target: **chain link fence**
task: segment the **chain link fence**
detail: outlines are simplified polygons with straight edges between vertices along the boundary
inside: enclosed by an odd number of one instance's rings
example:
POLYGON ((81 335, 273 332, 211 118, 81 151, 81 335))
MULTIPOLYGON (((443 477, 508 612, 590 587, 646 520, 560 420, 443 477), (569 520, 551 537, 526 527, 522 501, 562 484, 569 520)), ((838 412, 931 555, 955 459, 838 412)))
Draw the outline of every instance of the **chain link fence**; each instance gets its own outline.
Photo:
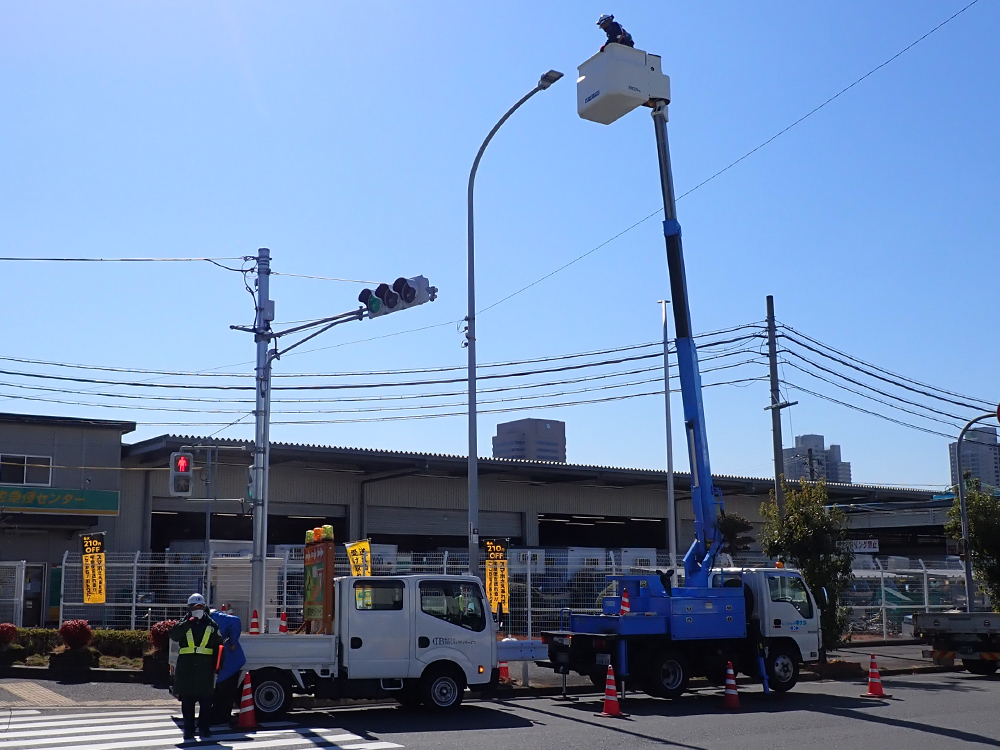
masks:
MULTIPOLYGON (((60 620, 88 619, 93 627, 147 629, 160 620, 175 619, 185 613, 187 597, 194 592, 205 592, 211 606, 229 605, 249 628, 250 560, 248 556, 214 555, 207 560, 202 553, 108 553, 106 557, 107 601, 104 605, 84 605, 80 555, 64 555, 60 620)), ((609 550, 589 548, 508 550, 510 609, 505 630, 515 637, 537 637, 542 630, 559 628, 562 611, 601 613, 603 597, 617 595, 616 584, 607 582, 607 575, 644 573, 672 568, 667 552, 654 550, 609 550)), ((862 557, 855 560, 854 581, 841 594, 841 605, 848 610, 852 637, 909 638, 904 617, 915 612, 965 609, 966 593, 961 563, 951 558, 919 559, 862 557)), ((260 626, 274 628, 281 612, 286 613, 290 631, 301 626, 304 575, 302 548, 290 548, 280 557, 268 557, 266 573, 266 609, 260 626)), ((437 574, 458 575, 468 572, 467 552, 404 553, 372 551, 373 575, 437 574)), ((17 597, 12 580, 24 580, 11 573, 12 563, 0 564, 0 621, 6 621, 17 597)), ((723 555, 718 562, 722 567, 772 567, 773 562, 759 554, 723 555)), ((334 567, 336 575, 349 575, 350 568, 345 550, 337 550, 334 567)), ((683 565, 676 568, 674 585, 683 585, 683 565)), ((976 606, 990 606, 979 593, 976 606)), ((480 563, 480 575, 485 576, 485 564, 480 563)))
POLYGON ((6 561, 0 563, 0 622, 8 622, 20 627, 22 623, 24 593, 25 565, 24 561, 6 561))

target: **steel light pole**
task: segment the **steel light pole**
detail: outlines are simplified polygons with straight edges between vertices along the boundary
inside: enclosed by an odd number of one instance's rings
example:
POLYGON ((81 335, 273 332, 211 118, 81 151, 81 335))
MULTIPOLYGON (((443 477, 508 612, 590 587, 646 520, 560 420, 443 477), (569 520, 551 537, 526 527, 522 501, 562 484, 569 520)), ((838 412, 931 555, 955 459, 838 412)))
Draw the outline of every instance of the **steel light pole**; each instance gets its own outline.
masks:
POLYGON ((487 146, 499 129, 517 109, 538 92, 546 89, 564 76, 561 72, 551 70, 541 76, 538 84, 507 111, 491 130, 478 151, 471 169, 468 186, 468 306, 466 340, 468 355, 468 523, 469 571, 472 575, 478 574, 478 531, 479 521, 477 421, 476 376, 475 294, 474 253, 474 183, 479 164, 487 146))
POLYGON ((966 433, 975 423, 986 419, 995 418, 1000 419, 1000 409, 996 412, 982 414, 969 421, 963 428, 959 434, 956 446, 956 464, 961 517, 962 545, 965 559, 964 568, 967 597, 967 612, 973 612, 973 581, 971 563, 971 552, 969 540, 969 528, 965 492, 965 485, 962 467, 961 453, 962 443, 966 433))

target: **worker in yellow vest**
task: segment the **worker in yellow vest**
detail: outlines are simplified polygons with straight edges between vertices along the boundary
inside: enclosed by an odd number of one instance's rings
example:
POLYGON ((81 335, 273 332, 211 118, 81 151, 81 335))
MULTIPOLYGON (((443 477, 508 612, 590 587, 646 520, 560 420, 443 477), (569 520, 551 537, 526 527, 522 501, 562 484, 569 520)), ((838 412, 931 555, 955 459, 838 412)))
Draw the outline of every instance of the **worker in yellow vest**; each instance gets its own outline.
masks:
POLYGON ((222 664, 221 646, 223 642, 218 626, 208 615, 204 597, 198 592, 188 598, 188 615, 169 630, 169 637, 180 644, 173 682, 173 693, 181 700, 185 740, 195 739, 195 704, 198 704, 198 732, 202 740, 211 736, 212 706, 216 675, 222 664))

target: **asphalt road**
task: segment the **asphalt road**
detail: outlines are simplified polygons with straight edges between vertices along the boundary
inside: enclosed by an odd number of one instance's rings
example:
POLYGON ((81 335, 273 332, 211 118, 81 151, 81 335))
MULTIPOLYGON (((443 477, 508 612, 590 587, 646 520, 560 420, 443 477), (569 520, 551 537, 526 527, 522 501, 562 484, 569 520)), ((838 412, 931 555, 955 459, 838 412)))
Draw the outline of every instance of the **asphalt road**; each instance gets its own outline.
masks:
POLYGON ((719 690, 703 690, 672 702, 630 694, 622 703, 628 719, 609 719, 594 715, 602 709, 597 695, 566 704, 550 698, 525 698, 492 702, 470 702, 455 716, 441 718, 390 707, 324 712, 336 725, 358 734, 368 733, 409 748, 434 748, 462 750, 532 749, 603 750, 646 747, 674 747, 689 750, 775 750, 779 748, 856 748, 860 750, 916 750, 983 746, 1000 748, 1000 679, 976 677, 965 673, 907 675, 884 680, 892 699, 876 701, 859 697, 868 687, 863 682, 805 682, 786 695, 763 696, 757 686, 740 692, 742 710, 725 711, 719 690))
MULTIPOLYGON (((751 750, 856 748, 860 750, 916 750, 982 746, 1000 748, 1000 677, 984 678, 960 672, 887 677, 883 681, 890 700, 861 699, 865 682, 803 682, 787 695, 762 696, 759 685, 740 689, 741 711, 724 711, 719 689, 703 689, 672 702, 630 693, 622 702, 627 719, 600 718, 601 698, 595 693, 566 704, 549 697, 522 697, 492 701, 468 701, 455 715, 435 716, 389 704, 291 712, 288 723, 254 737, 224 737, 216 747, 242 748, 297 747, 385 748, 394 747, 466 750, 495 750, 499 748, 597 750, 648 747, 673 747, 688 750, 730 749, 751 750)), ((161 702, 161 713, 149 718, 151 733, 160 737, 155 747, 175 746, 176 727, 169 722, 178 704, 170 708, 162 691, 146 693, 146 686, 110 685, 68 686, 48 682, 48 686, 75 704, 41 710, 41 716, 67 728, 63 740, 42 739, 40 748, 144 748, 145 737, 126 738, 125 733, 144 729, 128 719, 99 718, 106 711, 113 711, 116 701, 134 711, 137 701, 161 702), (123 743, 92 735, 110 731, 122 732, 123 743), (83 729, 84 723, 97 718, 98 729, 83 729), (80 737, 73 736, 75 722, 80 722, 80 737)), ((12 708, 14 724, 31 733, 32 718, 22 695, 21 709, 12 708)), ((21 748, 22 740, 12 737, 0 722, 0 748, 21 748)))

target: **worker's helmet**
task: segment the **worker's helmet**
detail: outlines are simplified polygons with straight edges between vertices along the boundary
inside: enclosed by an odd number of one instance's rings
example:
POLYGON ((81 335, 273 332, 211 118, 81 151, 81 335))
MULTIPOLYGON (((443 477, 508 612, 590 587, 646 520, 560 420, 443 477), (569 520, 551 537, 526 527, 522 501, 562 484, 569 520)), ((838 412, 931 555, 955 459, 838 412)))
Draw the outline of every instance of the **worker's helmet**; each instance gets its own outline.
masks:
POLYGON ((195 593, 188 597, 187 603, 189 607, 197 605, 205 606, 206 602, 205 598, 199 593, 195 593))
POLYGON ((603 14, 597 22, 597 26, 602 26, 606 23, 614 20, 614 15, 603 14))

